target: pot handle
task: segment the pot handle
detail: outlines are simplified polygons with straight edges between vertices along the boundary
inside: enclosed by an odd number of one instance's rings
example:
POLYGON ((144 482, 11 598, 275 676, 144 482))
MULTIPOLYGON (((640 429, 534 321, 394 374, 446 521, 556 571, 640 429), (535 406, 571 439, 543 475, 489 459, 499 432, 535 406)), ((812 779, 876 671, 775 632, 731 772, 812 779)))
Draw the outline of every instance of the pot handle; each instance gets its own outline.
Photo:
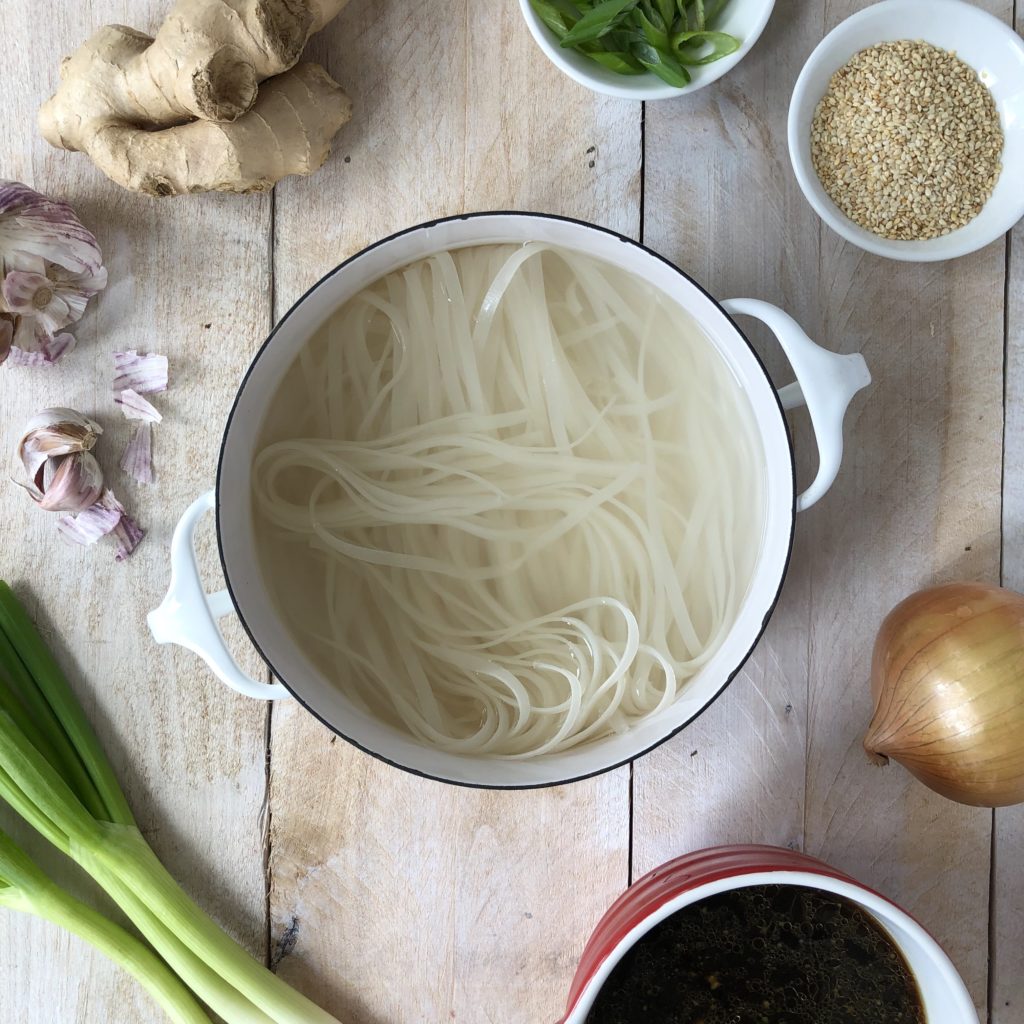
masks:
POLYGON ((871 383, 870 373, 862 355, 833 353, 814 343, 790 315, 767 302, 751 299, 735 299, 722 302, 723 307, 730 315, 748 315, 760 320, 773 332, 784 351, 798 380, 778 390, 784 410, 806 405, 811 418, 819 454, 818 472, 812 484, 797 497, 796 508, 800 512, 814 505, 829 489, 837 476, 843 453, 843 422, 846 411, 854 395, 871 383))
POLYGON ((215 507, 215 492, 211 489, 195 500, 184 513, 175 529, 171 544, 171 578, 168 591, 160 606, 148 614, 147 622, 154 639, 160 644, 174 643, 198 654, 222 682, 243 695, 264 700, 290 697, 289 692, 279 683, 265 683, 252 679, 241 669, 228 649, 215 621, 235 611, 227 589, 206 595, 201 581, 196 557, 194 537, 196 529, 204 514, 215 507))

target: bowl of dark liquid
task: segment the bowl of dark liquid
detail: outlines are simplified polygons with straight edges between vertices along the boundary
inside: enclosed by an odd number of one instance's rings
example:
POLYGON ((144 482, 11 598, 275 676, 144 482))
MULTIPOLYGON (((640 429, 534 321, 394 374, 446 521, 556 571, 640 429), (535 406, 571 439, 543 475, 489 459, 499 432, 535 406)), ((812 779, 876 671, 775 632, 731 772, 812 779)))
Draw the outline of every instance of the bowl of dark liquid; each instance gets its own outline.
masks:
POLYGON ((973 1001, 952 962, 926 930, 891 901, 814 858, 790 850, 763 846, 734 846, 707 850, 677 858, 640 879, 608 910, 585 949, 562 1024, 979 1024, 973 1001))

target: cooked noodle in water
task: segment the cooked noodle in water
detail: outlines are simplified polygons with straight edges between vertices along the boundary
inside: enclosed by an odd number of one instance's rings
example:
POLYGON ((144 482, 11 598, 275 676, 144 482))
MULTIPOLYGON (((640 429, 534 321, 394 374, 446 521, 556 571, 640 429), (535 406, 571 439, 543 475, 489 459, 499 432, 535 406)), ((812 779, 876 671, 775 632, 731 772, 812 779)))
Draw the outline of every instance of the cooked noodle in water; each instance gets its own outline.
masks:
POLYGON ((450 752, 518 758, 560 751, 624 730, 668 706, 720 646, 739 613, 759 550, 764 517, 761 447, 749 402, 724 361, 688 315, 639 278, 590 257, 534 243, 445 251, 388 275, 344 304, 321 328, 283 381, 262 433, 254 468, 254 509, 262 568, 296 637, 312 659, 358 706, 428 744, 450 752))

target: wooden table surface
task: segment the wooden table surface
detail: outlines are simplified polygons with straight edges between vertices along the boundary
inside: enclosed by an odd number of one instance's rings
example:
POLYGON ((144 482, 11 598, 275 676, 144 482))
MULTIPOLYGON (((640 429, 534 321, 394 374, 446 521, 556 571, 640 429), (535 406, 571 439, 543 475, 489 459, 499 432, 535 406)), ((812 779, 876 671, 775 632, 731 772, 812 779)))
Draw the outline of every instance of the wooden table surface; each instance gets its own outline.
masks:
MULTIPOLYGON (((826 31, 862 5, 860 0, 780 0, 763 38, 725 79, 687 99, 642 106, 592 95, 553 69, 529 37, 515 0, 356 0, 309 47, 354 97, 355 113, 323 170, 260 197, 205 196, 152 201, 112 187, 84 157, 50 149, 35 131, 36 109, 55 87, 59 59, 106 21, 154 31, 165 0, 2 0, 0 18, 4 65, 0 123, 0 174, 68 198, 102 243, 111 283, 77 328, 80 348, 54 370, 0 369, 3 451, 11 451, 26 417, 44 405, 73 405, 103 423, 102 458, 113 479, 127 427, 110 396, 111 352, 130 347, 169 354, 173 387, 157 400, 166 417, 156 429, 157 485, 119 484, 149 534, 132 560, 116 565, 109 550, 65 547, 53 522, 11 485, 0 490, 0 574, 16 586, 53 640, 116 766, 148 838, 186 888, 238 939, 347 1024, 548 1024, 559 1016, 582 944, 603 911, 631 879, 678 853, 724 842, 770 842, 812 852, 899 901, 944 943, 991 1024, 1024 1022, 1024 810, 966 809, 931 794, 899 768, 870 766, 859 743, 870 713, 868 666, 873 634, 886 610, 913 589, 940 580, 977 577, 1024 589, 1024 228, 971 256, 940 265, 902 265, 864 254, 825 229, 799 193, 785 151, 787 100, 802 63, 826 31), (434 216, 494 208, 537 210, 582 217, 644 240, 693 275, 717 297, 759 297, 786 307, 825 346, 865 353, 876 382, 850 409, 845 463, 832 493, 799 519, 795 552, 781 601, 763 641, 723 698, 678 737, 633 765, 569 787, 522 793, 469 792, 413 778, 355 751, 292 703, 260 704, 226 691, 193 655, 152 642, 143 619, 166 589, 170 533, 186 505, 212 482, 219 435, 239 379, 268 329, 302 291, 345 257, 386 234, 434 216)), ((21 1024, 161 1020, 141 989, 84 945, 49 925, 0 910, 0 1006, 4 1020, 21 1024)), ((71 870, 0 809, 0 821, 60 872, 71 870)), ((802 479, 814 469, 807 428, 794 420, 802 479)), ((769 338, 753 334, 781 385, 787 374, 769 338)), ((1011 21, 1012 0, 983 0, 979 5, 1011 21)), ((208 528, 204 556, 214 586, 216 555, 208 528)))

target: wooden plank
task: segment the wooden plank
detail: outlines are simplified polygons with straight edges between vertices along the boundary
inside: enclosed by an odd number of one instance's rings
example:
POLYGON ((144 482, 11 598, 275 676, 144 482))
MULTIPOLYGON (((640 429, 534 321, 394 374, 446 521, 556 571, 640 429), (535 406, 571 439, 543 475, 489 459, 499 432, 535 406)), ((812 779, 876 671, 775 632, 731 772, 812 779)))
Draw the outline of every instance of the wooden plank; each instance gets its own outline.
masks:
MULTIPOLYGON (((1004 404, 1005 422, 1003 462, 1004 470, 1002 522, 1002 584, 1024 593, 1024 224, 1018 224, 1008 242, 1007 275, 1006 348, 1004 404)), ((1017 1024, 1024 1013, 1024 857, 1024 806, 996 810, 993 842, 991 986, 991 1024, 1017 1024)), ((1016 31, 1024 33, 1024 8, 1018 3, 1016 13, 1016 31)))
MULTIPOLYGON (((260 816, 265 787, 265 708, 224 691, 194 656, 152 643, 144 614, 159 602, 168 583, 168 542, 178 516, 198 493, 212 484, 219 432, 241 373, 270 321, 267 263, 270 202, 264 198, 199 197, 161 201, 132 197, 106 182, 83 156, 53 150, 36 135, 36 109, 56 86, 59 61, 102 23, 119 22, 153 30, 167 5, 163 0, 95 0, 87 5, 52 5, 43 25, 31 0, 13 0, 0 5, 0 36, 5 42, 5 94, 0 116, 0 173, 69 200, 100 239, 110 273, 110 286, 75 329, 79 348, 53 370, 0 369, 0 406, 3 410, 2 449, 6 460, 27 417, 45 405, 70 405, 96 417, 106 429, 98 450, 109 479, 149 532, 133 559, 116 565, 110 548, 79 549, 59 542, 54 517, 40 512, 11 484, 0 488, 2 575, 14 584, 48 632, 119 773, 141 825, 166 864, 203 906, 259 956, 265 948, 265 903, 260 816), (128 348, 159 351, 170 355, 171 390, 153 399, 166 418, 155 430, 156 486, 140 488, 116 467, 128 428, 111 397, 112 351, 128 348)), ((110 1020, 159 1022, 165 1019, 133 981, 54 927, 0 911, 0 945, 8 954, 0 978, 0 1002, 7 1020, 37 1024, 110 1020)), ((36 840, 26 844, 66 877, 71 869, 36 840)), ((204 537, 206 566, 215 577, 211 528, 204 537)), ((9 828, 13 815, 0 807, 0 827, 9 828)))
MULTIPOLYGON (((777 14, 748 58, 718 83, 681 101, 649 104, 646 119, 645 177, 645 241, 674 261, 718 297, 754 297, 777 303, 798 319, 813 336, 821 336, 813 267, 817 266, 818 236, 815 216, 792 183, 784 137, 788 94, 803 59, 822 33, 821 17, 808 16, 794 22, 777 14)), ((761 643, 735 681, 705 714, 672 741, 634 765, 634 877, 683 852, 728 842, 762 842, 799 847, 802 843, 807 661, 806 636, 810 579, 807 532, 802 518, 784 594, 761 643)), ((750 320, 742 325, 782 382, 788 379, 777 345, 750 320)), ((806 432, 798 434, 801 477, 809 480, 813 457, 806 432)))
POLYGON ((991 814, 962 806, 932 794, 895 764, 881 770, 869 764, 859 744, 871 714, 869 670, 875 631, 888 609, 913 590, 934 582, 957 578, 998 578, 1001 417, 1001 242, 978 254, 938 268, 893 267, 849 251, 827 238, 821 266, 837 300, 829 320, 862 340, 877 383, 853 424, 848 463, 830 504, 811 526, 815 579, 812 609, 806 847, 896 900, 926 925, 951 954, 984 1014, 987 984, 987 903, 991 814))
MULTIPOLYGON (((991 813, 950 803, 927 790, 895 763, 884 770, 869 765, 859 744, 872 710, 868 684, 871 649, 878 625, 891 606, 918 587, 954 578, 998 580, 1001 496, 1003 300, 1005 245, 1000 241, 971 256, 938 265, 897 264, 862 253, 823 228, 819 286, 827 333, 864 349, 876 381, 851 425, 849 456, 835 492, 809 525, 814 575, 810 653, 806 847, 898 901, 938 938, 959 968, 984 1019, 987 1007, 988 913, 991 813)), ((830 25, 864 5, 858 1, 829 5, 830 25)), ((999 17, 1008 18, 1012 4, 998 0, 982 4, 999 17)))
MULTIPOLYGON (((891 895, 926 923, 950 950, 981 1008, 985 1009, 989 816, 935 798, 895 766, 884 773, 868 765, 859 743, 871 710, 867 676, 871 645, 881 616, 904 594, 933 579, 957 576, 997 578, 1000 498, 1002 245, 940 267, 891 264, 847 246, 812 218, 791 176, 784 142, 789 90, 806 55, 823 32, 864 4, 857 0, 829 5, 827 13, 784 22, 777 16, 747 62, 690 107, 667 105, 648 111, 646 202, 668 195, 670 215, 648 215, 648 239, 698 274, 716 295, 740 289, 783 304, 831 349, 864 351, 877 383, 850 411, 846 460, 834 491, 800 520, 791 573, 768 634, 743 675, 708 714, 660 753, 636 764, 635 848, 638 872, 688 848, 735 840, 797 843, 891 895)), ((985 5, 1005 17, 1009 3, 985 5)))
MULTIPOLYGON (((293 707, 276 706, 272 726, 271 911, 275 944, 292 929, 282 970, 351 1024, 382 1024, 385 1020, 534 1024, 558 1017, 583 942, 600 914, 626 883, 628 850, 628 772, 622 771, 572 787, 544 792, 490 794, 452 789, 408 776, 358 753, 293 707)), ((316 180, 282 186, 277 201, 275 270, 279 313, 320 274, 366 243, 421 220, 468 210, 517 206, 588 217, 634 235, 639 227, 640 107, 598 98, 569 83, 535 48, 513 0, 491 5, 485 18, 469 1, 432 0, 415 6, 388 0, 377 4, 352 4, 312 47, 355 98, 355 117, 336 142, 336 155, 316 180)))

